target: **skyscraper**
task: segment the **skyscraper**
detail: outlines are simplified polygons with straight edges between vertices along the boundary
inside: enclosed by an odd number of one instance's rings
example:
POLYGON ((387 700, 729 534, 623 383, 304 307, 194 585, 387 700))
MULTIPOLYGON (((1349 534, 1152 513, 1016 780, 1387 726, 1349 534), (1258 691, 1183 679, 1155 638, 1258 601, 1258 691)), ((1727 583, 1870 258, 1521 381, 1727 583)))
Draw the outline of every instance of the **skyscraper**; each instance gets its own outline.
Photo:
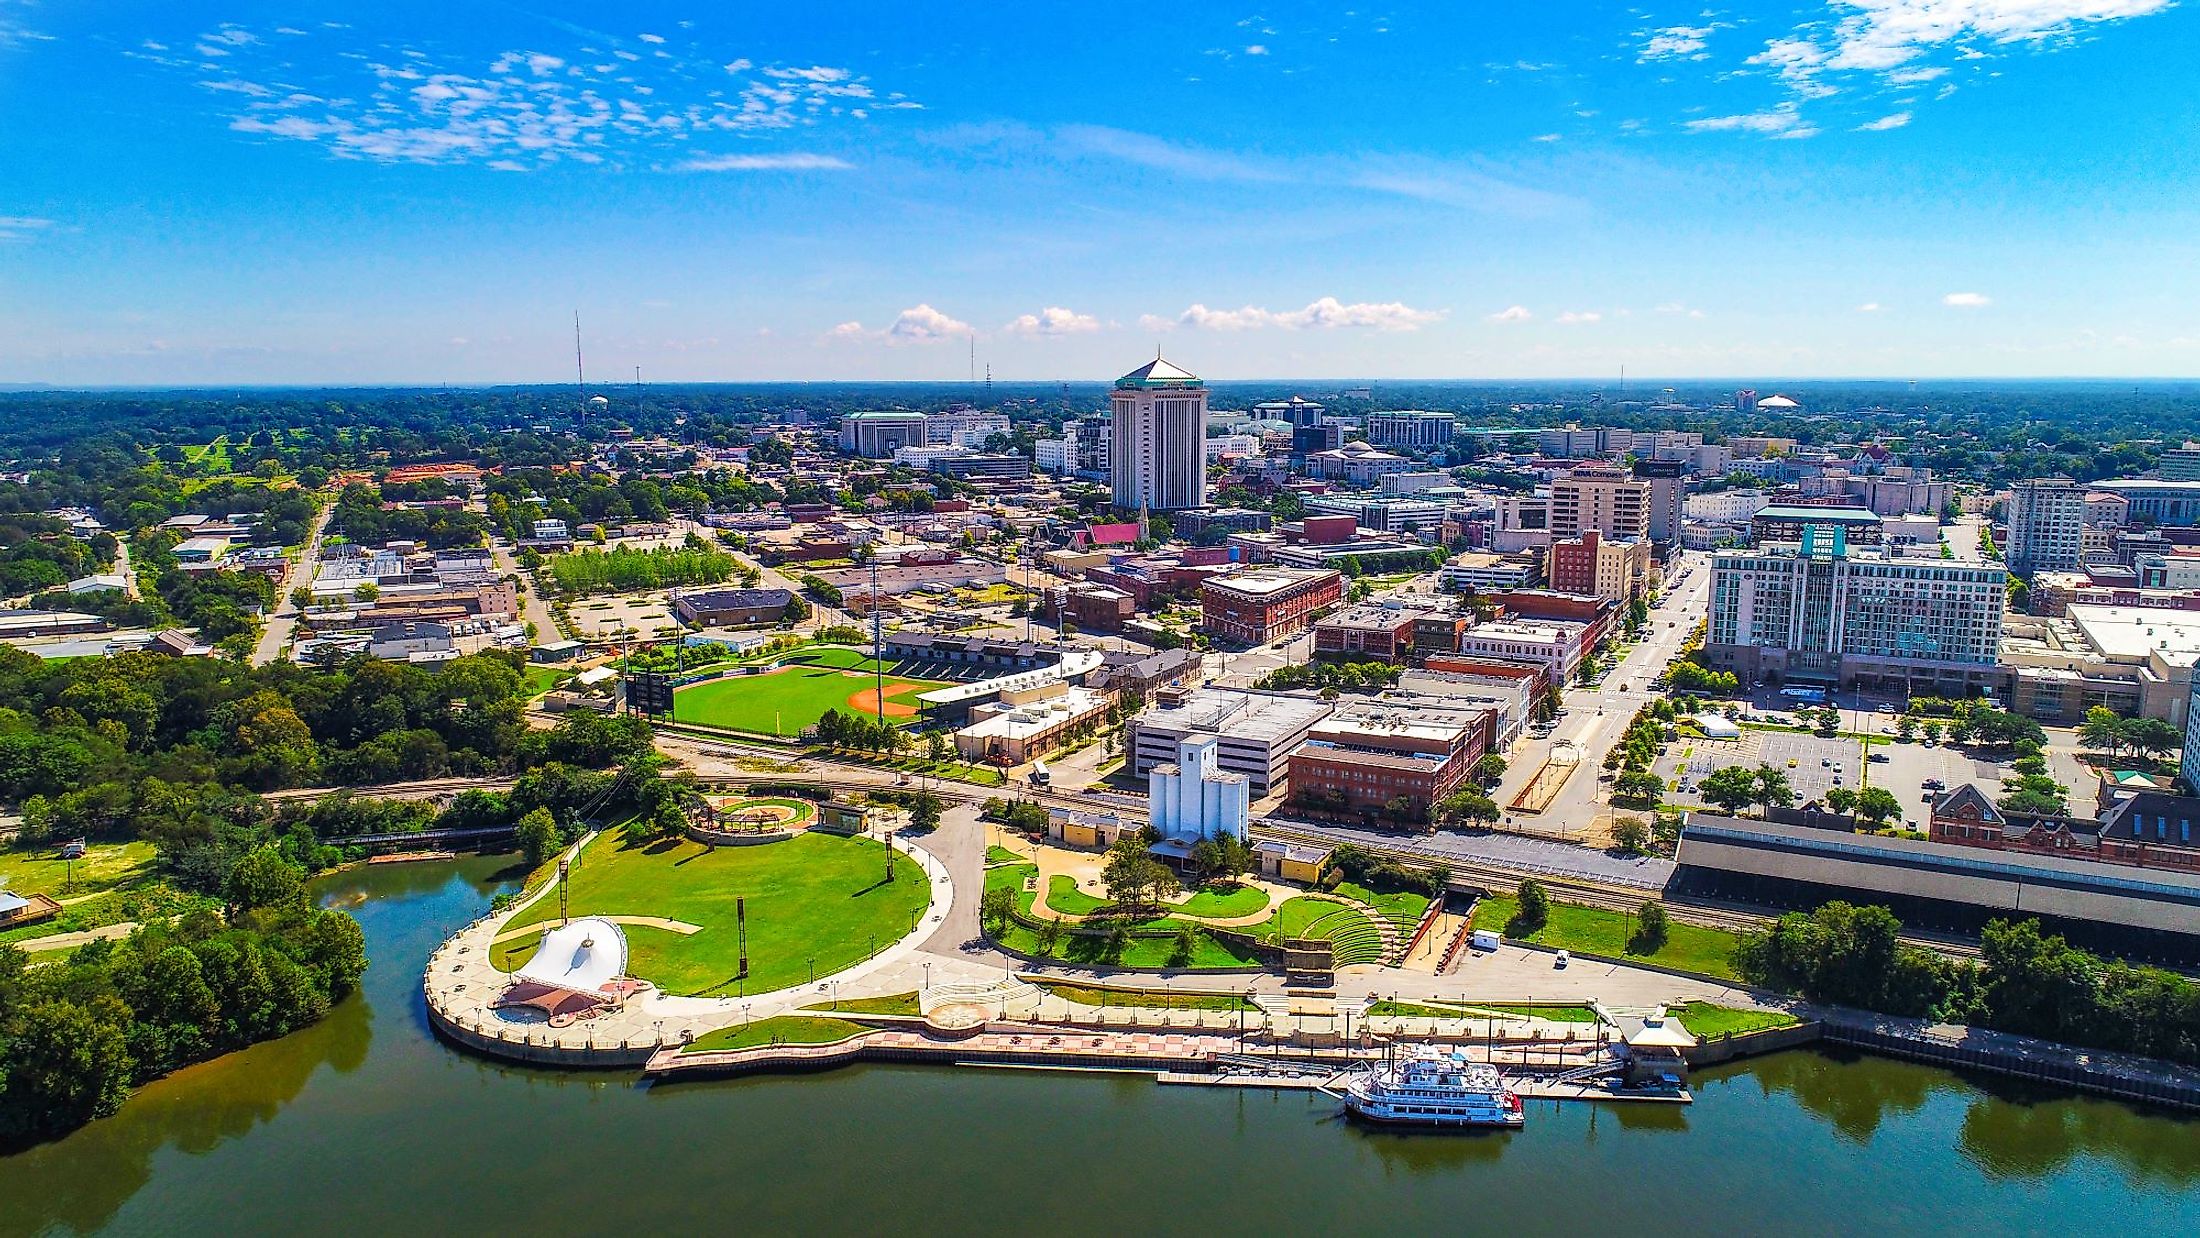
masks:
POLYGON ((1625 470, 1609 465, 1584 464, 1553 480, 1550 510, 1550 529, 1557 538, 1576 538, 1586 530, 1594 530, 1609 538, 1649 537, 1651 487, 1648 483, 1632 480, 1625 470))
POLYGON ((1649 540, 1659 544, 1670 544, 1679 541, 1687 467, 1682 460, 1637 458, 1633 468, 1634 477, 1648 486, 1648 508, 1647 529, 1649 540))
POLYGON ((1112 397, 1112 436, 1109 455, 1113 504, 1124 512, 1180 510, 1204 506, 1206 481, 1204 447, 1208 395, 1201 379, 1158 357, 1154 361, 1117 379, 1112 397))
POLYGON ((2007 506, 2008 543, 2003 552, 2010 571, 2027 577, 2038 571, 2074 568, 2080 563, 2085 519, 2085 488, 2065 477, 2023 479, 2013 483, 2007 506))

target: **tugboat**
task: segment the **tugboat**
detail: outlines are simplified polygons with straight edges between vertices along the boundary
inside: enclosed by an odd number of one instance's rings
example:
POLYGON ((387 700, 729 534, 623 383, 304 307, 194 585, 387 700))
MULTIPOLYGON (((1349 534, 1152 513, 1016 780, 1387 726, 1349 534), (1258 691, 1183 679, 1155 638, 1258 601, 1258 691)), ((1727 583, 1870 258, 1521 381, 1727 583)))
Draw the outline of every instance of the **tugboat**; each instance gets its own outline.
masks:
POLYGON ((1374 1124, 1439 1128, 1462 1127, 1518 1128, 1525 1123, 1521 1098, 1505 1085, 1495 1067, 1467 1060, 1462 1050, 1423 1046, 1413 1048, 1401 1059, 1394 1044, 1383 1061, 1349 1072, 1338 1095, 1348 1116, 1374 1124))

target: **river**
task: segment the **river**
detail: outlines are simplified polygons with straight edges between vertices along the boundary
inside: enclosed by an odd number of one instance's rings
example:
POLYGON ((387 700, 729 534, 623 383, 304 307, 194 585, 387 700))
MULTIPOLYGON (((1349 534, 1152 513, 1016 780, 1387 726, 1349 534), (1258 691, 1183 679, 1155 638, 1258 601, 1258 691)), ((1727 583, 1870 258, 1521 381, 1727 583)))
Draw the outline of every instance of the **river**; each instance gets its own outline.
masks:
POLYGON ((2200 1233, 2200 1122, 1882 1059, 1794 1051, 1699 1074, 1695 1107, 1532 1103, 1524 1131, 1494 1135, 1373 1135, 1337 1122, 1305 1095, 1160 1087, 1141 1077, 871 1066, 818 1075, 644 1086, 630 1073, 567 1073, 502 1066, 447 1049, 426 1028, 417 981, 433 945, 478 913, 496 888, 497 860, 356 869, 323 882, 322 895, 361 917, 372 962, 363 991, 314 1029, 173 1075, 140 1091, 119 1115, 0 1162, 0 1234, 500 1231, 547 1234, 716 1229, 774 1233, 962 1232, 1019 1228, 1051 1233, 1277 1234, 1311 1231, 1841 1233, 2200 1233))

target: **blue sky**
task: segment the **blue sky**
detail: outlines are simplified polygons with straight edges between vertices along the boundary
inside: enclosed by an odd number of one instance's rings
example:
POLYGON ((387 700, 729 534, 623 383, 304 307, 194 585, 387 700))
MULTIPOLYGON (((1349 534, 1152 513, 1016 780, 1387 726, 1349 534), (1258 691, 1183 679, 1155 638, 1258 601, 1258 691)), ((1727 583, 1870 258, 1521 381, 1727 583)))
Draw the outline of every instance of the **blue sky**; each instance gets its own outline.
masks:
POLYGON ((0 1, 0 383, 539 382, 570 374, 571 312, 583 313, 592 372, 607 379, 962 378, 976 354, 1000 379, 1105 379, 1163 348, 1209 376, 1568 377, 2191 375, 2200 372, 2199 6, 2163 0, 1869 0, 1753 6, 1452 3, 1439 5, 893 4, 87 3, 0 1))

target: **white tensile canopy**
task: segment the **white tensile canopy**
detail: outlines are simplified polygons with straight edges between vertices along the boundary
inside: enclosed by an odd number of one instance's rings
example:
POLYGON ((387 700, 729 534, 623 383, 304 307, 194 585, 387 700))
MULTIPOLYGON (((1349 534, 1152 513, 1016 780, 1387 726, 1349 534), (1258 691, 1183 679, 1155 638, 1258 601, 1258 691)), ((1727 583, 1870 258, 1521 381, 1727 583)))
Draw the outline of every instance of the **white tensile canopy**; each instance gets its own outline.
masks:
POLYGON ((597 917, 583 917, 546 932, 536 953, 516 971, 514 979, 533 982, 551 989, 598 995, 606 993, 611 983, 625 975, 628 962, 628 946, 622 930, 615 922, 597 917))

